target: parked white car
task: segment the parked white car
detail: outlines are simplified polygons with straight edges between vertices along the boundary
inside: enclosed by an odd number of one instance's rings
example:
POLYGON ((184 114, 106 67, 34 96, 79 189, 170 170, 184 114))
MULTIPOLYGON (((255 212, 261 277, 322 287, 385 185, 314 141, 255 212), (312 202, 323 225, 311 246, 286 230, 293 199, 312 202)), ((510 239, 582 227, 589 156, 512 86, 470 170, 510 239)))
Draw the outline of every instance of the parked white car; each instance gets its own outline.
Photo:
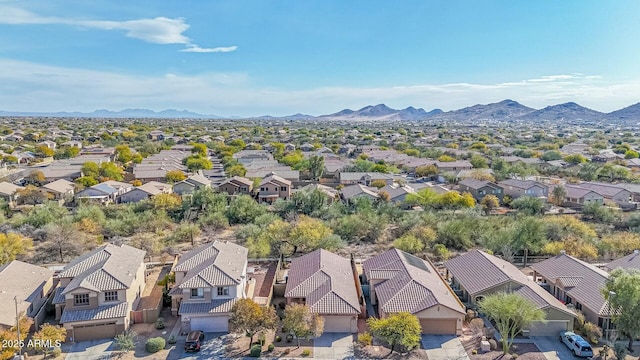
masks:
POLYGON ((560 340, 572 351, 575 356, 584 357, 593 357, 593 350, 590 344, 580 336, 572 332, 560 332, 560 340))

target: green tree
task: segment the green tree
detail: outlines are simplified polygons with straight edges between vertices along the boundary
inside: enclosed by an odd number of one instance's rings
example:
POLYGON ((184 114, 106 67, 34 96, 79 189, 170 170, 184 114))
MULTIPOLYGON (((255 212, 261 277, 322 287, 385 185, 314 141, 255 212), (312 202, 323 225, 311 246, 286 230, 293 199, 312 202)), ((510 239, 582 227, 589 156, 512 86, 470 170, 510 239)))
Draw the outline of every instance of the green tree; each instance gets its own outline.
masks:
POLYGON ((123 181, 125 177, 123 176, 124 172, 122 168, 115 163, 109 162, 105 162, 100 165, 100 175, 102 180, 110 180, 123 181))
POLYGON ((534 304, 520 295, 515 293, 509 293, 500 292, 494 294, 488 295, 478 303, 479 308, 482 313, 495 322, 497 331, 502 335, 501 338, 503 353, 507 354, 512 346, 513 340, 520 331, 536 321, 545 321, 545 313, 534 304))
POLYGON ((598 202, 590 202, 583 206, 582 211, 583 215, 586 219, 590 219, 597 222, 608 224, 612 224, 618 220, 619 216, 613 209, 609 208, 598 202))
POLYGON ((552 191, 551 198, 552 202, 557 206, 561 206, 564 202, 567 194, 566 189, 563 185, 560 184, 555 186, 552 191))
POLYGON ((240 164, 236 164, 229 167, 225 170, 227 175, 231 177, 236 176, 243 176, 245 175, 247 171, 245 167, 244 166, 240 164))
POLYGON ((193 144, 192 153, 197 155, 201 157, 206 157, 208 152, 208 149, 206 145, 204 144, 199 143, 195 143, 193 144))
POLYGON ((424 177, 433 176, 438 174, 438 168, 434 165, 427 165, 425 166, 420 166, 416 167, 415 172, 415 176, 418 177, 424 177))
POLYGON ((186 165, 189 170, 193 172, 200 170, 208 170, 212 169, 213 165, 211 161, 205 158, 197 157, 189 157, 186 161, 186 165))
POLYGON ((474 168, 488 168, 488 163, 487 159, 482 156, 478 155, 473 155, 469 160, 473 167, 474 168))
POLYGON ((493 209, 498 208, 500 205, 499 199, 494 195, 489 194, 483 197, 480 203, 483 208, 487 211, 489 211, 493 209))
POLYGON ((421 336, 421 327, 417 317, 407 312, 400 312, 389 315, 387 318, 378 319, 373 317, 368 319, 367 322, 372 335, 378 339, 386 343, 390 346, 390 356, 398 345, 410 351, 415 348, 420 344, 421 336))
POLYGON ((618 330, 624 336, 628 337, 629 341, 627 348, 632 351, 634 339, 640 337, 640 272, 636 270, 630 272, 620 269, 616 269, 610 275, 606 282, 602 292, 605 298, 610 304, 611 308, 615 310, 611 314, 618 330))
POLYGON ((423 251, 425 247, 425 243, 412 234, 406 234, 401 237, 394 240, 393 245, 397 249, 413 254, 419 253, 423 251))
POLYGON ((626 160, 627 159, 634 159, 639 157, 639 153, 637 151, 631 150, 627 150, 629 151, 626 151, 624 156, 626 160))
POLYGON ((528 196, 523 196, 518 198, 511 203, 512 208, 519 210, 523 214, 532 216, 537 215, 542 215, 544 212, 544 201, 539 198, 528 196))
POLYGON ((274 308, 270 306, 262 307, 250 299, 240 299, 235 303, 231 309, 229 320, 229 326, 232 331, 250 337, 249 348, 253 343, 253 337, 258 333, 277 328, 278 322, 278 318, 274 308))
MULTIPOLYGON (((33 339, 39 341, 35 343, 44 344, 53 344, 65 342, 67 330, 63 327, 58 326, 49 324, 45 324, 40 326, 40 330, 33 335, 33 339)), ((39 346, 37 349, 44 352, 46 356, 50 350, 50 346, 39 346)))
POLYGON ((301 304, 293 303, 288 305, 287 305, 284 311, 283 326, 292 334, 296 337, 298 348, 300 345, 300 339, 320 336, 323 332, 324 326, 324 318, 316 313, 311 313, 308 306, 301 304))
POLYGON ((100 175, 100 167, 97 163, 93 162, 86 162, 82 165, 81 170, 83 175, 89 177, 98 178, 100 175))
POLYGON ((50 148, 45 145, 41 145, 36 148, 36 154, 42 157, 51 157, 55 155, 55 150, 54 150, 50 148))
POLYGON ((92 176, 82 176, 84 177, 80 177, 75 180, 75 183, 80 185, 86 188, 86 187, 90 187, 98 184, 99 182, 92 176))
POLYGON ((119 334, 114 338, 114 342, 116 346, 121 352, 125 353, 131 351, 135 349, 137 343, 136 338, 137 340, 137 333, 130 329, 119 334))
POLYGON ((124 164, 129 162, 133 159, 133 155, 131 150, 128 145, 124 144, 120 144, 122 145, 118 145, 115 147, 116 153, 116 160, 124 164))
POLYGON ((176 183, 184 180, 187 178, 185 174, 180 170, 173 170, 167 172, 165 177, 166 181, 170 184, 176 183))
POLYGON ((18 198, 17 199, 17 203, 20 204, 32 205, 43 204, 49 200, 53 198, 53 195, 43 190, 32 185, 27 185, 24 189, 17 191, 18 198))
POLYGON ((27 253, 31 250, 32 246, 32 240, 21 235, 14 233, 0 233, 0 265, 2 265, 15 260, 17 256, 23 255, 27 253))
POLYGON ((519 219, 514 225, 513 238, 515 250, 524 250, 524 267, 527 267, 527 257, 529 251, 540 251, 547 241, 545 223, 540 219, 533 217, 526 217, 519 219))
POLYGON ((241 195, 232 199, 226 211, 227 218, 231 224, 246 224, 251 222, 259 216, 266 213, 266 208, 255 201, 254 199, 247 195, 241 195))
POLYGON ((313 155, 311 156, 310 156, 308 160, 309 164, 308 167, 312 177, 312 180, 317 180, 321 177, 324 171, 324 156, 313 155))
POLYGON ((548 161, 558 160, 562 159, 562 155, 559 151, 555 150, 551 150, 546 152, 540 157, 541 160, 548 161))

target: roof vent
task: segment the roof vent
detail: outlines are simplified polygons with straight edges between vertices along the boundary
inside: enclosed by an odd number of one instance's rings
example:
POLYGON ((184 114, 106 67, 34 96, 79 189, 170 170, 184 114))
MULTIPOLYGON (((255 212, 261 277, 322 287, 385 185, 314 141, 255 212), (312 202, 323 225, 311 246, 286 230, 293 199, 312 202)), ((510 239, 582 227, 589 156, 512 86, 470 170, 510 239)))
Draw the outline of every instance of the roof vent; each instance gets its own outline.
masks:
POLYGON ((560 255, 565 255, 566 253, 566 251, 564 250, 560 250, 560 255))

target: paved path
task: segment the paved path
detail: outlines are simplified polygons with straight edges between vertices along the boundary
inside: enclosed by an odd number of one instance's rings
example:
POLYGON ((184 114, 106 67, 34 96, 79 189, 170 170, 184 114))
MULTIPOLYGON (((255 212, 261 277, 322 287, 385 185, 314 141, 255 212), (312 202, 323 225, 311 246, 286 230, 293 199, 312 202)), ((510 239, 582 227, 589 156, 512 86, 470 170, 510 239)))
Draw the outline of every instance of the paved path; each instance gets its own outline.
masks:
POLYGON ((531 337, 531 339, 541 352, 543 353, 547 360, 574 360, 575 358, 570 350, 556 337, 531 337))
POLYGON ((347 333, 325 333, 318 338, 314 339, 314 359, 329 359, 333 360, 354 359, 353 334, 347 333))
POLYGON ((429 360, 470 360, 460 340, 454 335, 422 335, 422 346, 426 351, 429 360))
POLYGON ((68 353, 65 360, 96 360, 109 359, 113 348, 113 341, 110 339, 83 341, 72 344, 68 350, 64 350, 68 353))

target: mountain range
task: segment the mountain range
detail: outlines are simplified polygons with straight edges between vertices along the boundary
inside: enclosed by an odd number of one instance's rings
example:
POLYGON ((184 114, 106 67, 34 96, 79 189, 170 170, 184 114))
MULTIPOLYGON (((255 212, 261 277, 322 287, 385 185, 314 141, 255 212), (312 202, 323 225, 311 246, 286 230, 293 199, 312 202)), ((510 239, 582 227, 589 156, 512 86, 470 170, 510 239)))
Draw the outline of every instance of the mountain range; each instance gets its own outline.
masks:
MULTIPOLYGON (((293 115, 277 117, 268 115, 249 118, 263 120, 301 120, 334 121, 410 121, 429 120, 452 121, 484 121, 488 120, 499 121, 599 121, 640 122, 640 103, 635 104, 609 113, 604 113, 593 110, 572 102, 549 106, 542 109, 534 109, 523 105, 515 101, 507 99, 496 103, 486 104, 479 104, 464 108, 445 112, 439 109, 428 111, 410 106, 404 109, 394 109, 382 104, 366 106, 358 110, 345 109, 332 114, 316 116, 298 113, 293 115)), ((113 111, 102 109, 88 113, 78 112, 57 112, 53 113, 35 112, 20 112, 0 111, 0 116, 20 116, 110 118, 163 118, 186 119, 239 119, 243 117, 229 117, 201 114, 185 110, 170 109, 157 112, 152 110, 144 109, 125 109, 121 111, 113 111)))

